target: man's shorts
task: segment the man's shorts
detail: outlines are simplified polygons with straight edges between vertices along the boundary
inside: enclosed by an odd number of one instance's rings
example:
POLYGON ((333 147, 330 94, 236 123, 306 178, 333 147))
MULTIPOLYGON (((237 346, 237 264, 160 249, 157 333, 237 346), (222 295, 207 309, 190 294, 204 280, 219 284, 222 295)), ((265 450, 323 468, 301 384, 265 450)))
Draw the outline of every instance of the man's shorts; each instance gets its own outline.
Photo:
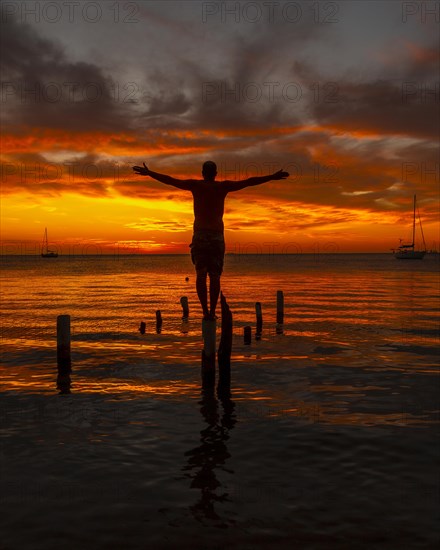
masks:
POLYGON ((192 262, 195 266, 196 270, 206 269, 209 274, 218 275, 222 275, 225 250, 225 245, 223 232, 219 231, 200 230, 196 230, 193 236, 192 243, 189 245, 191 249, 191 256, 192 262))

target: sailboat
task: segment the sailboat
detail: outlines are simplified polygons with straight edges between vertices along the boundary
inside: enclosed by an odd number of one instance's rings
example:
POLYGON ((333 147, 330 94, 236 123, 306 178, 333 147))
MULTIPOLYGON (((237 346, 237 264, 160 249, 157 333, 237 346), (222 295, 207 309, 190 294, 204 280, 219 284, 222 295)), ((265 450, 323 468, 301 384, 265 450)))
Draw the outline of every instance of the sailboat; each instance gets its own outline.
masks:
POLYGON ((47 228, 45 228, 42 250, 41 256, 45 258, 54 258, 58 257, 58 253, 54 251, 49 250, 48 245, 48 241, 47 228))
POLYGON ((402 240, 400 240, 401 243, 397 250, 393 250, 396 259, 423 259, 426 253, 426 245, 424 237, 423 230, 419 212, 418 215, 420 226, 421 233, 423 241, 424 250, 415 250, 415 236, 416 214, 416 195, 414 195, 413 219, 412 242, 411 244, 402 244, 402 240))

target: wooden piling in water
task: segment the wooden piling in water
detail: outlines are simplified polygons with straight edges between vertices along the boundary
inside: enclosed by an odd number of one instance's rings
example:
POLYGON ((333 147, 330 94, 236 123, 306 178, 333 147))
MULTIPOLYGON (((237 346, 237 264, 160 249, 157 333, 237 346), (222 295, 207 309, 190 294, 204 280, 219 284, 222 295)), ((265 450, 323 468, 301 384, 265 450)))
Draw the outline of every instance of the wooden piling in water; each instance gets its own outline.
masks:
POLYGON ((260 340, 261 338, 263 321, 262 314, 262 309, 261 304, 260 302, 256 302, 255 306, 256 312, 256 331, 255 336, 256 340, 260 340))
POLYGON ((221 332, 221 336, 218 350, 219 380, 217 391, 221 395, 230 390, 230 360, 232 348, 233 325, 232 318, 232 313, 222 292, 221 294, 221 311, 222 317, 221 332))
POLYGON ((57 318, 57 361, 58 367, 63 369, 71 367, 71 340, 70 319, 70 315, 59 315, 57 318))
POLYGON ((180 302, 183 310, 182 320, 183 318, 184 320, 189 318, 189 313, 188 298, 185 296, 184 296, 180 298, 180 302))
POLYGON ((158 310, 156 312, 156 332, 159 333, 161 332, 162 328, 162 319, 161 312, 162 311, 158 310))
POLYGON ((145 334, 146 327, 146 323, 142 321, 140 324, 139 331, 142 335, 145 334))
POLYGON ((252 336, 252 331, 251 326, 245 326, 244 329, 244 343, 245 345, 249 345, 251 344, 252 336))
POLYGON ((278 324, 283 324, 284 320, 284 298, 283 291, 278 289, 277 294, 277 315, 276 319, 278 324))
POLYGON ((277 293, 277 303, 276 326, 276 332, 280 334, 281 333, 283 332, 284 314, 284 295, 282 290, 278 290, 277 293))
POLYGON ((57 387, 62 394, 69 394, 70 392, 71 355, 71 340, 70 315, 59 315, 57 318, 57 366, 58 370, 57 383, 57 387))

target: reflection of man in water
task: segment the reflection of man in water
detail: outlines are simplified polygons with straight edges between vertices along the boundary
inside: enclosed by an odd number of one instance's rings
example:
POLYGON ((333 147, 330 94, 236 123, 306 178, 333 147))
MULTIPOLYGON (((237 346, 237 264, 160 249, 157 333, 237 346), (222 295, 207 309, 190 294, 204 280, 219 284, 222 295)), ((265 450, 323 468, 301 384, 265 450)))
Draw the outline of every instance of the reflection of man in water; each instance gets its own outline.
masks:
POLYGON ((202 390, 202 398, 199 402, 200 411, 207 425, 200 431, 200 445, 186 452, 187 463, 182 469, 191 480, 191 489, 200 489, 200 497, 190 509, 195 519, 203 523, 205 519, 217 521, 217 527, 226 527, 233 521, 222 516, 220 510, 216 510, 215 504, 230 500, 227 485, 234 486, 232 476, 234 471, 226 468, 225 464, 231 456, 226 444, 230 438, 230 432, 234 427, 237 421, 235 410, 235 404, 231 399, 229 388, 217 393, 223 409, 222 415, 219 409, 219 403, 215 397, 212 389, 206 388, 202 390), (229 481, 226 485, 217 478, 216 471, 229 472, 229 481))
POLYGON ((133 170, 140 175, 149 176, 156 180, 183 190, 191 191, 194 202, 194 232, 191 246, 191 257, 197 273, 196 288, 205 319, 214 319, 216 307, 220 291, 220 277, 222 273, 225 249, 223 217, 225 197, 228 193, 274 180, 286 179, 290 174, 281 170, 271 175, 250 178, 239 181, 224 181, 216 182, 217 168, 215 163, 209 160, 203 164, 202 174, 204 180, 197 180, 193 179, 181 180, 151 171, 144 163, 142 167, 134 166, 133 170), (208 310, 207 277, 209 273, 210 287, 209 293, 210 299, 208 310))

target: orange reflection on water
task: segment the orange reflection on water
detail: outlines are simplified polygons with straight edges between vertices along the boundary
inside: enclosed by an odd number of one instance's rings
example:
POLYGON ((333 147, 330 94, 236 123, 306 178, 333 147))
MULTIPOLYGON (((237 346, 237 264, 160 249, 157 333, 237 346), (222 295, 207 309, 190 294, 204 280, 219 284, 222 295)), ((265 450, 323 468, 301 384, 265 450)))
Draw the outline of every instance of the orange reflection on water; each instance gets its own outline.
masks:
MULTIPOLYGON (((438 277, 429 271, 431 258, 419 266, 403 266, 382 256, 374 261, 339 255, 324 259, 317 254, 308 256, 267 258, 226 257, 226 274, 221 283, 234 316, 232 363, 232 390, 239 414, 277 420, 283 416, 297 421, 365 425, 398 423, 402 416, 415 423, 434 421, 433 376, 437 359, 434 354, 438 314, 434 309, 438 277), (285 297, 284 335, 276 334, 276 289, 283 289, 285 297), (262 302, 263 331, 261 342, 254 339, 256 301, 262 302), (243 344, 243 328, 246 324, 252 326, 253 338, 250 347, 243 344), (424 396, 420 414, 405 406, 419 395, 424 396)), ((60 258, 54 263, 45 263, 38 259, 27 259, 7 273, 3 287, 3 366, 1 370, 5 392, 56 394, 56 315, 70 313, 72 326, 72 359, 71 394, 90 394, 131 400, 149 398, 183 400, 195 398, 200 391, 201 314, 194 286, 193 268, 188 257, 102 258, 60 258), (180 296, 188 296, 190 317, 183 336, 180 296), (162 334, 156 334, 155 312, 161 309, 163 321, 162 334), (146 322, 146 335, 139 334, 140 321, 146 322)))
MULTIPOLYGON (((72 384, 70 393, 110 395, 124 395, 124 399, 135 399, 145 395, 164 396, 194 397, 200 390, 200 384, 181 381, 160 380, 153 383, 140 382, 136 380, 126 380, 107 378, 90 379, 82 377, 80 372, 73 372, 71 376, 72 384)), ((22 371, 19 376, 5 378, 2 385, 2 390, 7 392, 42 393, 53 394, 56 390, 56 373, 50 377, 47 373, 32 374, 22 371)))

